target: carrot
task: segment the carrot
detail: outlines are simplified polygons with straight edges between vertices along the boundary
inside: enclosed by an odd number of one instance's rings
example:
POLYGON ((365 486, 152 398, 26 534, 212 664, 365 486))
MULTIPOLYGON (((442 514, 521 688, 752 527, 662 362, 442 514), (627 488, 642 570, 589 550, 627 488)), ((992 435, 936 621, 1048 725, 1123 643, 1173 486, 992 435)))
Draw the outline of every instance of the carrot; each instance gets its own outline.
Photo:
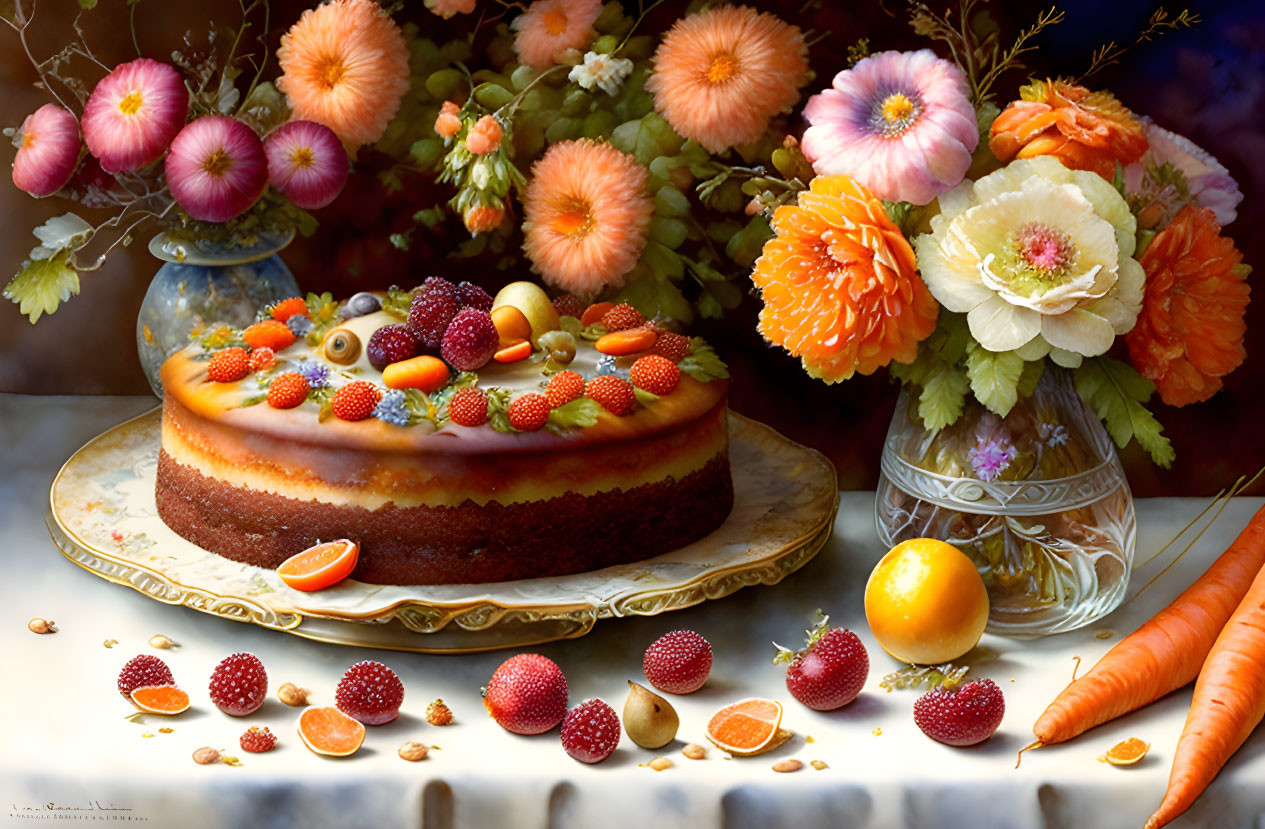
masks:
POLYGON ((1087 674, 1071 682, 1048 707, 1034 725, 1035 747, 1064 742, 1094 727, 1143 706, 1194 680, 1219 634, 1265 563, 1265 508, 1260 509, 1226 551, 1211 565, 1205 573, 1163 610, 1107 652, 1087 674))
POLYGON ((1175 752, 1168 786, 1161 804, 1145 825, 1145 829, 1155 829, 1170 822, 1189 808, 1265 716, 1265 569, 1262 569, 1215 642, 1199 674, 1186 722, 1175 752))

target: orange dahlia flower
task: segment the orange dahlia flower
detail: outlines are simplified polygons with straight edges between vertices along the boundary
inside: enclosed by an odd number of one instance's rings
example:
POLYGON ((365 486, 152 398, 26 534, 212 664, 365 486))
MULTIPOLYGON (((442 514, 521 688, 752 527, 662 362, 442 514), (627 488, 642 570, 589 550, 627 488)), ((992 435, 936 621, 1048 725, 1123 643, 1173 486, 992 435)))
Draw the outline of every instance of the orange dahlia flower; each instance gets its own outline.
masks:
POLYGON ((995 120, 990 131, 989 148, 1003 164, 1013 159, 1049 155, 1055 157, 1067 167, 1095 172, 1110 181, 1114 178, 1116 162, 1128 164, 1138 160, 1149 147, 1142 123, 1110 93, 1105 91, 1091 92, 1087 88, 1062 81, 1033 81, 1020 89, 1020 100, 1011 103, 995 120))
POLYGON ((1145 294, 1138 322, 1126 337, 1131 359, 1142 374, 1155 383, 1163 402, 1177 407, 1206 400, 1222 387, 1221 377, 1238 367, 1246 357, 1243 339, 1246 329, 1244 318, 1250 290, 1245 280, 1249 269, 1241 263, 1242 256, 1230 239, 1221 235, 1212 210, 1187 206, 1154 238, 1139 260, 1146 274, 1145 294))
POLYGON ((766 243, 751 278, 762 291, 763 304, 757 329, 769 340, 801 359, 806 372, 831 384, 858 373, 869 374, 893 361, 908 363, 916 358, 917 344, 934 331, 939 307, 917 273, 914 252, 905 237, 888 216, 880 200, 848 175, 815 176, 808 191, 799 193, 797 206, 785 205, 775 211, 772 224, 777 236, 766 243))

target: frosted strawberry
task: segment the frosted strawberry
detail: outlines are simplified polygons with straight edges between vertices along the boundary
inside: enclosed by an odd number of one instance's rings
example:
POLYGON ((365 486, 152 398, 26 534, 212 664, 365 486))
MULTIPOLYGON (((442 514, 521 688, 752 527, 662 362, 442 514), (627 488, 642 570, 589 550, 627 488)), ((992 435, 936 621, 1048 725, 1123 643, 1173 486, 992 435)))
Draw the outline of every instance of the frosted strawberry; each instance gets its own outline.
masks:
POLYGON ((306 210, 318 209, 331 203, 343 189, 349 173, 349 163, 346 151, 335 133, 325 125, 313 121, 298 120, 287 122, 269 134, 263 144, 270 182, 274 188, 297 206, 306 210))
POLYGON ((275 377, 270 384, 267 394, 267 402, 272 408, 285 409, 295 408, 305 402, 310 392, 310 384, 299 372, 286 372, 275 377))
POLYGON ((585 382, 581 375, 573 371, 566 370, 556 373, 551 378, 546 390, 546 395, 551 408, 556 408, 583 396, 585 392, 585 382))
POLYGON ((597 402, 613 414, 621 416, 630 412, 635 402, 635 397, 632 385, 627 381, 619 377, 611 375, 600 375, 588 381, 586 385, 586 395, 597 402))
POLYGON ((482 389, 470 387, 461 389, 455 392, 449 402, 449 416, 454 424, 467 427, 475 427, 483 425, 488 419, 488 396, 482 389))
POLYGON ((491 312, 494 300, 492 296, 480 286, 468 281, 461 281, 457 286, 460 298, 463 306, 491 312))
POLYGON ((396 720, 404 697, 404 687, 397 674, 388 666, 372 660, 365 660, 352 665, 345 673, 335 691, 336 706, 343 712, 366 725, 381 725, 396 720))
POLYGON ((428 277, 412 297, 407 323, 419 336, 425 348, 436 349, 441 346, 444 333, 455 316, 461 309, 462 303, 459 291, 455 285, 440 277, 428 277))
POLYGON ((520 396, 511 403, 507 411, 507 416, 511 427, 519 431, 529 432, 538 430, 544 427, 548 420, 551 407, 546 397, 538 394, 528 393, 520 396))
POLYGON ((661 331, 652 348, 652 353, 666 358, 674 363, 679 363, 690 354, 690 338, 677 333, 661 331))
POLYGON ((86 103, 81 123, 84 141, 90 153, 98 159, 103 170, 110 174, 138 169, 158 160, 184 125, 188 113, 189 95, 179 72, 170 65, 147 58, 140 58, 119 65, 97 84, 86 103))
POLYGON ((263 705, 267 695, 267 676, 262 662, 252 654, 243 652, 231 655, 220 662, 214 670, 210 679, 209 692, 212 702, 224 712, 234 716, 242 716, 254 712, 263 705))
POLYGON ((235 382, 244 378, 250 373, 250 361, 248 353, 245 349, 238 347, 230 347, 214 352, 208 366, 208 378, 215 382, 235 382))
POLYGON ((13 163, 12 177, 15 185, 33 196, 42 197, 50 195, 61 189, 71 178, 78 160, 80 146, 79 125, 74 115, 62 107, 46 103, 25 119, 15 135, 13 142, 18 148, 13 163))
POLYGON ((396 323, 383 326, 375 330, 370 337, 365 350, 367 358, 372 366, 380 371, 391 364, 409 359, 417 355, 421 344, 418 335, 405 323, 396 323))
POLYGON ((456 314, 445 331, 441 340, 441 354, 443 359, 459 371, 474 371, 488 363, 499 348, 500 338, 489 312, 476 308, 466 308, 456 314))
POLYGON ((186 213, 195 219, 211 222, 225 222, 243 213, 259 199, 268 183, 268 170, 262 144, 255 131, 242 122, 225 116, 204 116, 186 125, 172 142, 165 163, 165 173, 172 196, 186 213))
POLYGON ((630 378, 634 386, 657 395, 665 395, 674 390, 679 382, 681 373, 677 365, 670 360, 662 356, 651 354, 637 359, 630 371, 630 378))
POLYGON ((331 404, 333 414, 341 420, 350 421, 361 421, 371 416, 382 396, 382 391, 374 384, 367 381, 354 381, 339 389, 334 395, 331 404))
POLYGON ((954 746, 969 746, 986 740, 997 730, 1004 716, 1005 706, 1002 691, 991 679, 978 679, 953 690, 937 688, 925 694, 914 702, 915 722, 926 735, 937 741, 954 746))
POLYGON ((615 331, 638 328, 645 324, 645 317, 631 305, 625 304, 619 304, 604 313, 601 318, 601 323, 610 331, 615 331))
POLYGON ((276 353, 274 349, 266 346, 252 348, 249 354, 249 364, 251 372, 264 371, 274 366, 276 362, 276 353))
POLYGON ((648 647, 643 657, 643 668, 647 678, 655 688, 671 693, 680 694, 692 693, 702 687, 708 677, 713 661, 713 656, 710 644, 705 637, 692 630, 676 630, 663 635, 648 647))
POLYGON ((600 699, 589 699, 569 710, 563 720, 561 730, 561 742, 568 755, 581 762, 591 764, 603 761, 613 753, 619 743, 621 726, 619 718, 611 706, 600 699))
POLYGON ((851 702, 859 695, 867 679, 869 667, 868 653, 857 635, 849 630, 828 627, 828 617, 819 613, 815 627, 809 631, 805 648, 797 653, 779 645, 774 664, 788 663, 786 679, 788 691, 801 703, 812 709, 822 711, 834 710, 851 702))
POLYGON ((484 699, 485 706, 499 725, 512 732, 520 734, 536 734, 545 732, 558 725, 565 717, 568 691, 566 678, 556 663, 542 655, 530 653, 517 655, 507 660, 495 671, 488 684, 484 699))

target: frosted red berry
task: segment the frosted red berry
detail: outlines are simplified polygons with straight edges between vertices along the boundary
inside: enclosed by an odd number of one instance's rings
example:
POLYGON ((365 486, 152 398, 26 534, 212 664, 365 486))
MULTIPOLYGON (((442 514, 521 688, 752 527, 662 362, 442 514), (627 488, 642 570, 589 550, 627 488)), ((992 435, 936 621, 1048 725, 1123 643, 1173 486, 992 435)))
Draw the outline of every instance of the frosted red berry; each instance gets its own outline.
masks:
POLYGON ((486 393, 479 388, 467 387, 455 392, 449 402, 449 416, 453 423, 461 426, 475 427, 485 424, 488 419, 488 398, 486 393))
POLYGON ((673 332, 660 331, 654 345, 651 349, 652 353, 663 357, 677 364, 690 354, 690 339, 683 335, 673 332))
POLYGON ((709 675, 713 660, 710 643, 700 634, 691 630, 676 630, 663 635, 648 647, 643 658, 643 667, 646 677, 655 688, 671 693, 680 694, 692 693, 702 687, 709 675))
POLYGON ((252 349, 249 353, 249 367, 252 372, 265 370, 271 368, 276 362, 276 353, 272 348, 265 346, 252 349))
POLYGON ((396 720, 404 697, 404 687, 396 673, 386 665, 372 660, 365 660, 352 665, 345 673, 335 691, 336 706, 346 714, 367 725, 380 725, 396 720))
POLYGON ((652 354, 638 358, 630 370, 630 377, 634 386, 657 395, 665 395, 673 391, 679 382, 681 373, 676 364, 667 358, 652 354))
POLYGON ((937 741, 954 746, 970 746, 986 740, 997 730, 1004 716, 1005 706, 1002 691, 991 679, 978 679, 952 690, 937 688, 925 694, 913 703, 915 722, 926 735, 937 741))
POLYGON ((834 710, 852 702, 860 693, 868 677, 869 666, 868 653, 858 636, 850 630, 839 628, 824 628, 820 634, 811 636, 809 645, 803 650, 791 656, 786 677, 786 685, 792 696, 807 707, 820 711, 834 710))
POLYGON ((583 396, 585 392, 585 382, 582 376, 576 372, 567 370, 556 373, 551 378, 546 390, 546 396, 551 408, 556 408, 583 396))
POLYGON ((281 409, 288 409, 296 407, 306 400, 310 391, 310 384, 299 372, 285 372, 274 378, 269 386, 267 394, 267 402, 271 407, 281 409))
POLYGON ((579 319, 583 314, 585 307, 583 303, 575 296, 571 294, 560 294, 552 299, 552 303, 559 316, 571 316, 579 319))
POLYGON ((441 343, 441 357, 459 371, 474 371, 488 363, 499 348, 499 334, 489 312, 476 308, 465 308, 455 315, 443 335, 441 343))
POLYGON ((248 752, 259 753, 270 751, 276 746, 277 738, 267 727, 252 726, 238 738, 241 749, 248 752))
POLYGON ((561 726, 561 743, 567 754, 578 761, 591 764, 603 761, 613 753, 619 743, 621 726, 619 718, 612 707, 601 699, 589 699, 567 711, 561 726))
POLYGON ((381 398, 382 391, 374 384, 367 381, 354 381, 339 389, 332 398, 331 405, 333 414, 340 419, 347 421, 359 421, 370 417, 381 398))
POLYGON ((212 356, 208 366, 208 376, 210 380, 217 382, 235 382, 244 378, 250 373, 250 362, 248 353, 245 349, 238 347, 230 347, 215 352, 212 356))
POLYGON ((417 355, 420 348, 420 339, 413 329, 403 323, 383 325, 372 333, 365 348, 367 359, 374 368, 380 371, 393 363, 409 359, 417 355))
POLYGON ((620 416, 627 414, 633 408, 635 401, 633 386, 627 381, 619 377, 611 375, 598 375, 587 382, 585 392, 587 396, 597 402, 613 414, 620 416))
POLYGON ((463 306, 491 312, 493 304, 493 297, 482 287, 468 281, 463 281, 457 284, 459 296, 463 306))
POLYGON ((296 315, 309 316, 309 310, 306 301, 301 297, 296 296, 281 301, 272 307, 271 314, 272 318, 281 322, 285 322, 291 317, 296 315))
POLYGON ((430 349, 440 348, 445 330, 462 307, 460 292, 456 286, 441 277, 429 277, 414 294, 411 303, 407 323, 419 336, 424 347, 430 349))
POLYGON ((243 652, 228 656, 217 665, 210 678, 209 689, 211 700, 220 710, 234 716, 242 716, 252 713, 262 706, 267 694, 267 675, 262 662, 252 654, 243 652))
POLYGON ((562 721, 566 713, 567 695, 567 680, 558 665, 541 654, 519 654, 505 661, 494 673, 488 683, 484 703, 490 714, 503 728, 518 734, 537 734, 550 730, 562 721))
POLYGON ((131 692, 137 688, 144 687, 175 684, 171 670, 164 661, 154 655, 142 654, 132 658, 123 666, 118 677, 118 690, 124 697, 130 697, 131 692))
POLYGON ((617 331, 642 327, 646 321, 644 316, 633 306, 626 304, 619 304, 604 313, 600 322, 610 331, 617 331))
POLYGON ((548 399, 544 395, 529 393, 520 396, 511 403, 507 411, 507 416, 510 424, 514 429, 525 432, 536 431, 544 427, 548 420, 551 409, 548 399))
POLYGON ((436 699, 427 706, 426 713, 426 720, 430 725, 439 727, 451 724, 453 720, 453 714, 449 707, 444 703, 442 699, 436 699))

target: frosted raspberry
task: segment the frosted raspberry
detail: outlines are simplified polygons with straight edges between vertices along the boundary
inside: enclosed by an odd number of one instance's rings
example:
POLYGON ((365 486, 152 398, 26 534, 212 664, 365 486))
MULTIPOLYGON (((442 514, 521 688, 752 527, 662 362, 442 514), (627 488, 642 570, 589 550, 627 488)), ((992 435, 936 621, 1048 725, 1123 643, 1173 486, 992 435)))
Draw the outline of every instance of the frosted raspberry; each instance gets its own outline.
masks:
POLYGON ((269 386, 267 397, 267 402, 271 407, 281 409, 288 409, 296 407, 306 400, 310 391, 310 385, 304 377, 297 372, 286 372, 273 379, 269 386))
POLYGON ((243 716, 253 712, 262 706, 267 694, 267 676, 262 662, 252 654, 243 652, 231 655, 220 662, 211 675, 209 687, 211 701, 222 711, 234 716, 243 716))
POLYGON ((137 688, 143 687, 174 684, 174 678, 167 664, 157 656, 142 654, 132 658, 123 666, 118 677, 118 690, 124 697, 130 697, 131 692, 137 688))
POLYGON ((438 349, 441 345, 444 333, 455 316, 461 309, 462 303, 460 293, 457 287, 441 277, 429 277, 414 294, 412 299, 407 323, 419 336, 424 347, 430 349, 438 349))
POLYGON ((591 764, 603 761, 613 753, 619 742, 621 726, 618 716, 610 705, 599 699, 589 699, 569 710, 562 723, 561 740, 564 750, 577 761, 591 764))
POLYGON ((449 418, 459 426, 476 427, 488 422, 488 398, 485 392, 479 388, 468 387, 456 391, 449 402, 449 418))
POLYGON ((552 303, 559 316, 571 316, 579 319, 583 314, 585 307, 578 298, 571 294, 562 294, 552 299, 552 303))
POLYGON ((655 688, 671 693, 681 694, 690 693, 702 687, 708 677, 713 660, 711 646, 703 636, 691 630, 676 630, 662 636, 649 646, 643 658, 643 668, 647 678, 655 688))
POLYGON ((586 386, 586 395, 597 402, 613 414, 620 416, 627 414, 632 408, 635 402, 635 397, 632 386, 628 381, 613 375, 602 375, 589 380, 586 386))
POLYGON ((547 399, 551 408, 556 408, 572 401, 584 395, 585 389, 585 382, 581 375, 573 371, 560 371, 550 379, 546 392, 547 399))
POLYGON ((674 390, 680 380, 681 372, 677 365, 667 358, 653 354, 638 358, 631 368, 630 377, 634 386, 657 395, 665 395, 674 390))
POLYGON ((218 350, 213 354, 208 366, 208 378, 215 382, 235 382, 244 378, 250 373, 250 366, 249 355, 245 349, 238 347, 232 347, 218 350))
POLYGON ((336 689, 335 696, 337 707, 346 714, 367 725, 380 725, 396 720, 404 695, 403 684, 394 671, 383 664, 372 660, 364 660, 353 665, 345 672, 336 689))
POLYGON ((516 430, 526 432, 536 431, 544 427, 547 422, 551 408, 547 398, 542 395, 529 393, 520 396, 512 402, 507 411, 507 415, 510 425, 516 430))
POLYGON ((332 413, 340 419, 348 421, 361 421, 371 416, 382 396, 381 390, 375 385, 367 381, 355 381, 337 390, 331 402, 332 413))
POLYGON ((615 331, 638 328, 645 324, 645 317, 633 306, 626 304, 619 304, 604 313, 601 319, 602 324, 610 331, 615 331))
POLYGON ((255 753, 263 753, 271 750, 276 746, 277 738, 267 727, 252 726, 239 737, 239 743, 242 750, 255 753))
POLYGON ((915 722, 926 735, 937 741, 955 746, 973 745, 989 738, 999 726, 1004 715, 1005 707, 1002 691, 991 679, 977 679, 952 691, 937 687, 914 702, 915 722))
POLYGON ((441 343, 441 354, 443 359, 459 371, 474 371, 489 362, 499 347, 499 335, 489 313, 476 308, 466 308, 455 315, 443 335, 441 343))
POLYGON ((393 363, 403 361, 417 355, 420 344, 418 336, 406 323, 396 323, 382 326, 373 332, 369 339, 365 349, 366 356, 372 366, 380 371, 393 363))
POLYGON ((560 723, 565 716, 568 692, 566 677, 556 663, 540 654, 529 653, 515 656, 505 661, 494 673, 488 683, 484 700, 485 706, 499 725, 512 732, 520 734, 536 734, 546 732, 560 723))
POLYGON ((468 281, 461 281, 457 286, 460 298, 464 307, 473 308, 490 312, 493 305, 493 297, 481 287, 468 281))
POLYGON ((261 347, 250 350, 249 354, 249 367, 252 372, 262 371, 271 368, 276 362, 276 354, 273 349, 266 347, 261 347))
POLYGON ((677 333, 661 331, 652 349, 652 353, 666 358, 677 364, 690 354, 690 338, 677 333))

